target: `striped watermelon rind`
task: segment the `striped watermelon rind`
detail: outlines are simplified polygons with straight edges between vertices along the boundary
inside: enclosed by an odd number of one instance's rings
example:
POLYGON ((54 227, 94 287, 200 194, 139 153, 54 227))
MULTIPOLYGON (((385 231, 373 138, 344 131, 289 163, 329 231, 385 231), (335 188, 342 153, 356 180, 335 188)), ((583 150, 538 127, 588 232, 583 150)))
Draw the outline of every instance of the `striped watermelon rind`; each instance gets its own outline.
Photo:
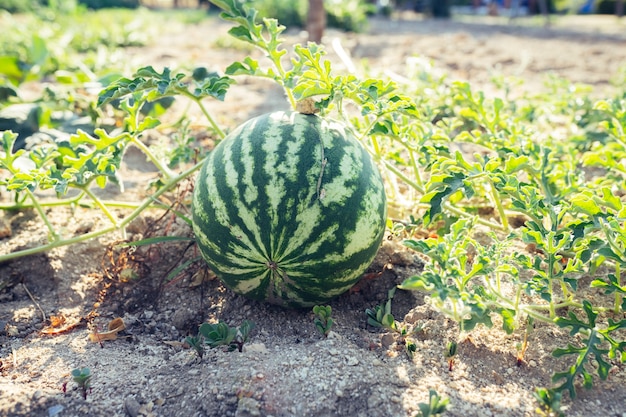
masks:
POLYGON ((289 307, 307 307, 325 302, 351 288, 360 278, 372 261, 380 245, 385 230, 386 200, 382 178, 374 162, 365 149, 344 125, 317 116, 291 112, 273 112, 249 120, 229 134, 209 155, 198 176, 194 190, 192 210, 194 230, 200 251, 208 265, 228 288, 247 297, 289 307))

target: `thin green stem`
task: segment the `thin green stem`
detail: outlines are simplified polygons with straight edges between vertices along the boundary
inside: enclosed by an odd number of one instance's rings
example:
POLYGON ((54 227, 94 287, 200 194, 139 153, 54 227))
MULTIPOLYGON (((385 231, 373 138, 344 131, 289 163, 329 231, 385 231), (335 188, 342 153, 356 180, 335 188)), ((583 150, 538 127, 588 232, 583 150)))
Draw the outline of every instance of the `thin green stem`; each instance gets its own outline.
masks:
POLYGON ((383 163, 384 167, 390 171, 395 175, 408 186, 416 190, 421 194, 425 194, 425 189, 415 182, 410 179, 402 172, 397 168, 391 164, 387 160, 382 159, 378 160, 383 163))
POLYGON ((268 50, 268 56, 271 60, 273 62, 274 66, 277 71, 279 75, 279 83, 283 88, 285 92, 292 109, 296 111, 297 104, 296 100, 293 94, 293 91, 285 85, 286 73, 281 64, 280 57, 275 58, 275 56, 268 50))
MULTIPOLYGON (((38 204, 42 207, 51 207, 66 206, 74 204, 79 202, 84 196, 84 192, 81 191, 77 196, 71 198, 59 200, 47 201, 43 202, 38 200, 38 204)), ((32 203, 19 203, 21 204, 0 205, 0 210, 4 210, 9 211, 27 209, 34 208, 36 204, 32 203)))
POLYGON ((414 155, 414 151, 406 146, 409 151, 410 161, 410 165, 411 165, 413 169, 416 182, 420 187, 424 188, 424 186, 419 169, 417 162, 414 155))
POLYGON ((26 188, 25 191, 28 196, 31 200, 35 209, 38 213, 41 218, 48 229, 54 241, 59 241, 59 236, 48 218, 44 211, 42 207, 33 193, 33 192, 26 188))
MULTIPOLYGON (((75 204, 78 206, 86 208, 94 208, 94 202, 84 201, 80 201, 85 195, 82 191, 78 196, 66 199, 58 200, 42 201, 38 202, 41 207, 53 207, 70 206, 75 204)), ((113 207, 118 208, 133 209, 139 206, 140 203, 109 200, 100 200, 104 205, 110 208, 113 207)), ((0 205, 0 210, 13 211, 35 208, 33 203, 26 203, 24 204, 0 205)))
POLYGON ((45 245, 35 247, 10 253, 5 255, 0 255, 0 263, 21 257, 31 255, 48 251, 55 248, 82 242, 108 234, 125 227, 153 204, 154 200, 173 188, 184 179, 188 177, 201 168, 203 160, 170 180, 166 184, 153 194, 147 198, 128 215, 117 224, 100 230, 66 239, 59 239, 45 245))
MULTIPOLYGON (((619 291, 615 291, 615 303, 613 306, 613 310, 617 315, 622 309, 622 300, 623 296, 622 295, 619 291)), ((616 261, 615 266, 615 280, 617 281, 617 285, 620 286, 622 285, 621 268, 620 263, 616 261)))
POLYGON ((86 186, 82 189, 84 193, 91 198, 91 199, 98 207, 107 217, 111 222, 113 226, 118 227, 118 222, 115 216, 103 202, 86 186))
POLYGON ((502 225, 505 232, 508 232, 510 229, 507 216, 505 212, 504 208, 502 204, 502 201, 498 193, 495 185, 491 179, 488 179, 492 194, 493 201, 496 207, 499 214, 502 225))
POLYGON ((572 300, 566 300, 568 301, 563 301, 559 303, 543 304, 527 304, 521 308, 541 311, 542 310, 548 310, 550 313, 550 319, 553 320, 556 316, 552 317, 552 310, 557 310, 561 308, 570 307, 583 308, 583 304, 572 300))
MULTIPOLYGON (((548 275, 548 283, 547 287, 550 299, 549 304, 550 317, 554 319, 556 316, 556 310, 554 301, 554 291, 553 287, 554 283, 553 281, 554 275, 554 257, 553 253, 549 252, 547 261, 548 275)), ((551 237, 549 237, 548 240, 549 242, 547 250, 553 249, 551 247, 551 237)))
POLYGON ((184 92, 185 96, 186 96, 196 103, 205 117, 206 117, 214 131, 218 134, 219 138, 222 139, 226 136, 225 132, 221 129, 204 105, 200 99, 199 99, 191 93, 187 92, 184 92))
POLYGON ((136 135, 131 135, 131 142, 140 149, 157 168, 167 179, 171 179, 175 174, 155 156, 152 152, 136 135))

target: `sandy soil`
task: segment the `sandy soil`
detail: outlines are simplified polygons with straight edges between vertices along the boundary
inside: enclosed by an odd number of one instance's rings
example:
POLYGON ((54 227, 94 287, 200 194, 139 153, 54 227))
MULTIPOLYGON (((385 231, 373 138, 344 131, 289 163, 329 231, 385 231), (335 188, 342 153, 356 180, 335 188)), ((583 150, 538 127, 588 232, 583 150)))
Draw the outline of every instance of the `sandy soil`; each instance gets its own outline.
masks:
MULTIPOLYGON (((356 289, 331 302, 336 324, 328 338, 321 337, 314 327, 312 312, 286 310, 244 299, 224 289, 216 278, 199 279, 202 268, 166 283, 167 272, 195 254, 195 248, 170 244, 130 253, 114 250, 108 245, 120 237, 109 237, 0 265, 0 275, 8 285, 0 290, 0 416, 282 416, 317 417, 326 416, 393 417, 416 416, 419 402, 427 402, 429 388, 452 401, 446 416, 532 416, 536 407, 532 394, 534 387, 549 386, 551 373, 564 367, 550 355, 564 334, 554 327, 536 327, 523 364, 516 365, 516 346, 522 336, 478 328, 460 347, 455 366, 450 372, 442 349, 458 332, 456 325, 425 306, 421 295, 398 291, 393 301, 393 315, 407 323, 424 327, 417 337, 417 354, 410 360, 394 338, 366 325, 364 310, 385 302, 388 290, 421 269, 421 260, 394 241, 386 242, 369 271, 376 278, 361 282, 356 289), (179 342, 205 320, 222 320, 237 326, 245 318, 257 324, 243 353, 210 350, 201 361, 179 342), (127 329, 117 340, 98 343, 88 339, 96 327, 101 333, 115 316, 123 318, 127 329), (72 381, 70 370, 86 366, 93 372, 92 387, 85 400, 72 381), (40 334, 52 316, 62 316, 73 330, 54 335, 40 334), (129 265, 141 273, 139 278, 125 283, 118 273, 129 265)), ((373 70, 402 75, 405 58, 418 54, 427 58, 452 79, 468 80, 477 88, 489 89, 492 75, 518 76, 526 80, 522 88, 538 91, 549 72, 595 86, 599 95, 610 91, 612 78, 626 63, 626 26, 610 17, 556 21, 549 27, 489 19, 453 21, 418 20, 408 15, 395 20, 374 20, 368 33, 358 35, 327 31, 326 43, 338 38, 357 64, 365 59, 373 70)), ((212 21, 186 27, 173 24, 152 46, 129 50, 129 66, 137 68, 144 65, 186 67, 204 64, 220 71, 247 51, 216 48, 213 43, 226 32, 228 25, 212 21)), ((221 123, 230 126, 270 109, 287 107, 277 88, 259 81, 243 80, 229 95, 225 103, 210 105, 221 123)), ((594 390, 580 390, 576 401, 566 401, 568 416, 626 416, 626 367, 616 365, 607 382, 596 381, 594 390)), ((1 241, 1 253, 45 243, 45 230, 33 212, 4 214, 13 234, 1 241)), ((86 210, 51 212, 52 217, 68 236, 103 226, 107 221, 86 210)), ((131 237, 165 234, 188 235, 192 232, 169 215, 162 219, 151 213, 128 230, 131 237)), ((131 179, 128 185, 137 195, 155 174, 151 166, 132 150, 126 157, 123 177, 131 179)), ((302 34, 290 33, 290 40, 303 41, 302 34)), ((330 58, 341 66, 330 46, 330 58)))

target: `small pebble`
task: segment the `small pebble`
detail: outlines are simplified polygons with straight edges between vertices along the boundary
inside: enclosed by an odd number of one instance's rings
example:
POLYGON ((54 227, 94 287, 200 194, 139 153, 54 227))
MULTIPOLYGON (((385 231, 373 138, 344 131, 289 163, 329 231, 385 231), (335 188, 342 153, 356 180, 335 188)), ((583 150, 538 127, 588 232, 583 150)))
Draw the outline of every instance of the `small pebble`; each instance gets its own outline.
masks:
POLYGON ((371 364, 373 365, 371 366, 382 366, 384 364, 381 360, 377 359, 373 359, 375 360, 372 360, 371 364))
POLYGON ((128 397, 124 402, 124 407, 126 412, 129 417, 136 417, 139 415, 139 411, 141 407, 139 403, 136 399, 132 397, 128 397))
POLYGON ((252 343, 244 345, 244 352, 248 353, 265 354, 269 352, 267 348, 264 343, 252 343))
POLYGON ((385 333, 387 334, 382 335, 381 339, 381 343, 384 348, 388 348, 395 343, 395 339, 394 335, 390 333, 385 333))
POLYGON ((359 364, 359 362, 357 358, 353 356, 348 356, 346 357, 347 361, 347 365, 350 366, 355 366, 359 364))
POLYGON ((48 417, 55 417, 59 415, 64 409, 64 406, 58 404, 48 408, 48 417))

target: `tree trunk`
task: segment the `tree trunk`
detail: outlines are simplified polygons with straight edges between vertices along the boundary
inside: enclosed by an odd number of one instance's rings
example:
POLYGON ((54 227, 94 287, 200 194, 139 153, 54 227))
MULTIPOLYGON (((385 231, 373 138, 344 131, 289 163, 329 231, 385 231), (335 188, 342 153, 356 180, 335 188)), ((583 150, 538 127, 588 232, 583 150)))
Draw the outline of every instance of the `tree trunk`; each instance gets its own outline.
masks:
POLYGON ((309 7, 307 21, 308 40, 320 44, 322 39, 323 33, 326 26, 326 14, 323 0, 309 0, 309 7))
POLYGON ((434 18, 451 18, 450 4, 450 0, 431 0, 431 12, 434 18))

